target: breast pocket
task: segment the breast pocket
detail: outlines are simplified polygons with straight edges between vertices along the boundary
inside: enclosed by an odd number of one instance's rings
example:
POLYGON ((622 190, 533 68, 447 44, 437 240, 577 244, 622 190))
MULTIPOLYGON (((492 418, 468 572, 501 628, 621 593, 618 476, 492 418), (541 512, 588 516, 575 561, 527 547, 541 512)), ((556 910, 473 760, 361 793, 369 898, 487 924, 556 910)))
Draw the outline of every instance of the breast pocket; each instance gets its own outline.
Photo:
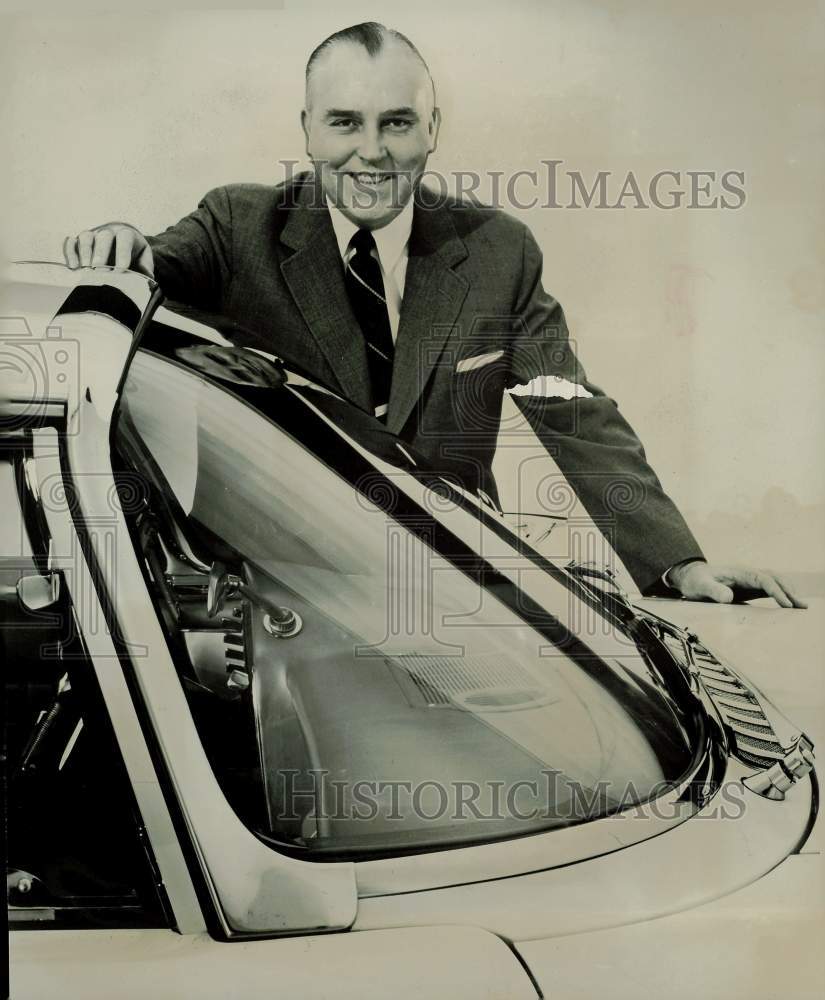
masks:
POLYGON ((451 380, 451 400, 456 427, 464 434, 488 434, 498 429, 506 370, 505 350, 501 349, 476 353, 457 362, 451 380))

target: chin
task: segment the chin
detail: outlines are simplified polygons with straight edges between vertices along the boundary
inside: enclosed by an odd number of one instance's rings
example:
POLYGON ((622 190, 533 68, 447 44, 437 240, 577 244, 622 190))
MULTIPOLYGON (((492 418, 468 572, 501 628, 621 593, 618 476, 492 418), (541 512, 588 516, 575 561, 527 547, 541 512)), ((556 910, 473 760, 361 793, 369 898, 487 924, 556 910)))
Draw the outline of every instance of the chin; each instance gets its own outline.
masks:
POLYGON ((341 211, 354 222, 360 226, 371 228, 379 228, 387 224, 400 213, 402 207, 392 202, 380 202, 374 205, 365 205, 363 195, 359 204, 359 195, 347 197, 346 194, 339 202, 334 202, 341 211))
POLYGON ((374 194, 366 189, 356 187, 348 177, 342 184, 335 182, 324 185, 330 201, 347 215, 365 225, 376 226, 388 223, 404 209, 412 194, 411 187, 406 186, 401 190, 392 190, 374 194))
POLYGON ((348 211, 348 213, 359 225, 373 229, 380 228, 393 220, 399 213, 400 209, 394 209, 384 208, 380 209, 376 208, 371 210, 362 210, 348 211))

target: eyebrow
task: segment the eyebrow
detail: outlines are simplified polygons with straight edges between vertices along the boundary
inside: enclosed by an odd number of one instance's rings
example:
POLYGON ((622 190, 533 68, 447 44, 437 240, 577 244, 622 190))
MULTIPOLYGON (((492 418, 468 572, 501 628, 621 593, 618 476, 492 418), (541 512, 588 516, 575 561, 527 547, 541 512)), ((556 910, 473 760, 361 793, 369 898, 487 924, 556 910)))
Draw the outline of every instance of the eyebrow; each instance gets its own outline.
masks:
MULTIPOLYGON (((382 111, 378 117, 384 118, 403 117, 418 118, 418 113, 414 108, 407 106, 382 111)), ((362 114, 354 110, 332 108, 325 111, 325 118, 349 118, 359 120, 362 118, 362 114)))

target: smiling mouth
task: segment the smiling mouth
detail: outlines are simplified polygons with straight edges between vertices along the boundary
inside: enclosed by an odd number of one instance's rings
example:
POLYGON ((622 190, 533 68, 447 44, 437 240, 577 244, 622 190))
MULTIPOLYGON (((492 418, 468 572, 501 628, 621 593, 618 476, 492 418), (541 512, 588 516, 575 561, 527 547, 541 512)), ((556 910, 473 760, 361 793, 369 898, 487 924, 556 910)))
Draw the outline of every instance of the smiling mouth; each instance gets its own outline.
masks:
POLYGON ((350 172, 346 175, 361 184, 376 186, 390 180, 395 175, 391 173, 350 172))

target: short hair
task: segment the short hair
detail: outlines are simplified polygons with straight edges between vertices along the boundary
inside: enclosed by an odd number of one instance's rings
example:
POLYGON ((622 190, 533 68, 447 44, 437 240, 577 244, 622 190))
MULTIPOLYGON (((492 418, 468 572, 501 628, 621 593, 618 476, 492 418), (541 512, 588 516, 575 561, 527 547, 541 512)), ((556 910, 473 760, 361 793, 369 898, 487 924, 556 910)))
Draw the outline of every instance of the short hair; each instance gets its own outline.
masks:
POLYGON ((306 64, 305 77, 306 85, 308 89, 312 69, 324 52, 338 43, 347 42, 359 45, 364 48, 371 57, 377 56, 382 50, 389 39, 405 45, 420 62, 427 74, 431 85, 434 107, 436 102, 434 83, 428 65, 414 44, 403 34, 378 22, 371 21, 361 23, 344 28, 327 37, 312 51, 306 64))

